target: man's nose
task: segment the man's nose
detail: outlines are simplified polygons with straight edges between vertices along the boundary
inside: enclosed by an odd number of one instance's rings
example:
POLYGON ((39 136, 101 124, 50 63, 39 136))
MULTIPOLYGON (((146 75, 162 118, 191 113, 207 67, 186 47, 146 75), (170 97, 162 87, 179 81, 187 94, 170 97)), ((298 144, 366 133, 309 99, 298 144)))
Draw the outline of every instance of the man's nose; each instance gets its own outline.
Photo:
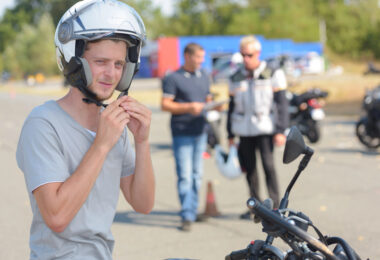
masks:
POLYGON ((105 66, 105 70, 104 73, 108 76, 113 76, 116 70, 115 66, 112 64, 107 64, 107 66, 105 66))

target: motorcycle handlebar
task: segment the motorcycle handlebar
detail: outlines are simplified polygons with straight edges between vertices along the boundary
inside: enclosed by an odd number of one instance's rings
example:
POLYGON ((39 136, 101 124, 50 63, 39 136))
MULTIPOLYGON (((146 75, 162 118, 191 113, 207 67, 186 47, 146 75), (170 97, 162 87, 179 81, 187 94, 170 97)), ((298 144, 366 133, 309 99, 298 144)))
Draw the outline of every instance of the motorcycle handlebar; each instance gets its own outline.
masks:
POLYGON ((247 248, 245 249, 234 251, 233 251, 228 255, 225 257, 225 260, 241 260, 246 259, 249 252, 249 249, 247 248))
POLYGON ((261 204, 258 200, 254 198, 250 198, 247 202, 248 207, 253 211, 253 213, 257 215, 263 219, 277 225, 310 244, 313 246, 325 255, 327 259, 332 260, 339 260, 339 258, 333 254, 330 249, 321 242, 303 230, 289 223, 282 218, 278 215, 274 213, 261 204))

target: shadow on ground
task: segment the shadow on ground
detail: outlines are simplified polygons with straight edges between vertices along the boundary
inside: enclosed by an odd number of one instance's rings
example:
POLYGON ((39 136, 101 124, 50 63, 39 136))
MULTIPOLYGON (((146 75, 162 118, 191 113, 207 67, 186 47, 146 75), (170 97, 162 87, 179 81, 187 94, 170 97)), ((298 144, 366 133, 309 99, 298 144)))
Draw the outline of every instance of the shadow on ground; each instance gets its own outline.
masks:
POLYGON ((151 151, 152 153, 161 151, 166 150, 172 150, 172 145, 167 143, 151 143, 150 146, 151 147, 151 151))
POLYGON ((380 155, 380 153, 378 150, 374 149, 370 149, 362 148, 364 149, 348 148, 338 148, 334 147, 332 148, 319 148, 319 151, 322 152, 332 153, 341 154, 354 154, 356 153, 368 156, 376 156, 380 155))
MULTIPOLYGON (((117 212, 114 219, 114 223, 119 223, 137 225, 152 227, 161 227, 171 229, 178 229, 181 221, 178 212, 172 211, 161 211, 153 211, 147 215, 138 213, 134 211, 117 212)), ((228 220, 235 220, 239 219, 239 214, 234 214, 224 213, 217 217, 211 217, 214 218, 228 220)))

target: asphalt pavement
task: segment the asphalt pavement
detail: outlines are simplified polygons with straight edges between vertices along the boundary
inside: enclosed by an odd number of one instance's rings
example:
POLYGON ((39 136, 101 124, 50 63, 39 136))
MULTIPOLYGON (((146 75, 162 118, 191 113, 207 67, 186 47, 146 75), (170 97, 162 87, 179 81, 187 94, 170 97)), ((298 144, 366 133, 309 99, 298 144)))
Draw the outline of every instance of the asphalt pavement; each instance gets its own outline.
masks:
MULTIPOLYGON (((136 214, 121 196, 119 202, 112 230, 116 241, 114 252, 114 259, 224 259, 225 255, 234 250, 245 248, 251 240, 265 239, 265 234, 261 232, 261 226, 250 221, 240 220, 238 216, 246 210, 245 204, 248 198, 248 190, 244 177, 233 180, 227 179, 217 171, 213 157, 205 160, 205 172, 203 185, 200 194, 200 213, 205 211, 207 191, 207 183, 211 181, 216 208, 222 213, 220 217, 210 219, 206 222, 193 224, 191 232, 179 231, 180 219, 177 214, 179 207, 176 189, 176 177, 171 147, 171 139, 169 129, 169 115, 159 110, 157 106, 150 106, 153 112, 151 131, 151 150, 157 183, 155 209, 148 215, 136 214)), ((306 213, 323 234, 343 237, 354 247, 363 259, 380 259, 380 223, 379 219, 380 211, 380 155, 378 151, 368 151, 359 143, 354 134, 354 125, 357 115, 347 116, 327 116, 322 127, 322 140, 316 144, 306 143, 316 151, 309 165, 296 183, 290 196, 289 207, 306 213)), ((28 242, 30 225, 32 217, 23 176, 16 164, 15 153, 19 134, 24 120, 33 107, 49 99, 58 97, 47 95, 33 95, 14 92, 0 91, 0 123, 0 163, 3 180, 0 184, 0 203, 1 207, 0 222, 0 259, 28 259, 29 251, 28 242)), ((286 166, 282 162, 283 148, 277 148, 275 157, 282 193, 298 167, 299 160, 286 166)), ((266 197, 263 173, 260 164, 261 195, 266 197)), ((283 242, 275 240, 275 244, 284 249, 288 249, 283 242)), ((317 235, 310 230, 311 235, 317 235)))

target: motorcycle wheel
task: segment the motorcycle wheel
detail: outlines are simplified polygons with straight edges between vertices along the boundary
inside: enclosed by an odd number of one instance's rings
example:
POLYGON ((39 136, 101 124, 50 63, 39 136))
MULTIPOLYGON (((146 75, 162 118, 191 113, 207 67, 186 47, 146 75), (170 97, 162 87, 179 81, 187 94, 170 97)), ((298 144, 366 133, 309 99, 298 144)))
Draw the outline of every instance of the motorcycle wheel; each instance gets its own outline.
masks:
POLYGON ((368 121, 367 118, 363 118, 359 120, 356 125, 356 134, 360 142, 369 148, 374 149, 374 148, 378 148, 380 145, 380 137, 374 136, 369 133, 367 123, 368 125, 368 121))
POLYGON ((318 123, 316 121, 312 120, 308 120, 307 124, 308 126, 307 128, 308 130, 306 134, 307 137, 310 142, 311 143, 315 143, 319 141, 321 134, 320 127, 318 123))

